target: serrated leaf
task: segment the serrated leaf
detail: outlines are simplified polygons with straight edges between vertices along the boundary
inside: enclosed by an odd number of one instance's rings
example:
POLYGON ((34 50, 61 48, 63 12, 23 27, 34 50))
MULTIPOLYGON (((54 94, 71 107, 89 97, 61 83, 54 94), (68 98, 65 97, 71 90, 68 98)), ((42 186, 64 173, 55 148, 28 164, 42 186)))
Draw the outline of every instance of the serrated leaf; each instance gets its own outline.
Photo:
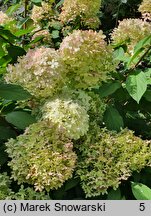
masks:
POLYGON ((145 185, 141 183, 139 183, 131 182, 131 186, 134 197, 138 200, 151 200, 151 189, 145 185))
POLYGON ((116 82, 108 83, 103 84, 99 89, 99 91, 98 92, 101 98, 108 96, 112 94, 118 89, 121 87, 121 83, 117 81, 116 82))
POLYGON ((122 116, 120 114, 117 109, 111 106, 109 106, 105 112, 104 117, 105 127, 106 125, 107 129, 111 130, 120 131, 123 127, 124 129, 124 124, 122 116))
POLYGON ((20 86, 16 85, 8 84, 1 84, 0 87, 0 97, 7 100, 25 100, 30 98, 31 97, 30 93, 29 93, 20 86))
POLYGON ((31 124, 36 122, 35 118, 30 114, 26 112, 20 111, 13 111, 15 112, 8 113, 5 118, 7 121, 8 122, 12 124, 18 128, 19 129, 24 129, 30 125, 31 124))
POLYGON ((147 88, 147 83, 148 85, 147 78, 148 77, 146 77, 144 72, 140 71, 135 71, 135 72, 128 76, 128 77, 126 81, 126 88, 132 98, 133 98, 138 104, 140 100, 144 94, 147 88))

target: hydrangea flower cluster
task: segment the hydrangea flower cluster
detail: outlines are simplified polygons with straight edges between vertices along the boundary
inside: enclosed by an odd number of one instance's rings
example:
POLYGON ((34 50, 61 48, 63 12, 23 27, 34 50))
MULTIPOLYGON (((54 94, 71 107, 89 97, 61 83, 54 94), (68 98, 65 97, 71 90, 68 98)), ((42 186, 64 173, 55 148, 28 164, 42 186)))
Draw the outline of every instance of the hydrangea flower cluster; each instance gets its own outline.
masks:
POLYGON ((47 43, 51 44, 52 43, 52 39, 51 34, 50 34, 48 29, 38 30, 37 28, 37 32, 33 35, 32 40, 36 39, 38 37, 43 37, 42 41, 44 42, 42 43, 46 43, 49 44, 47 43))
POLYGON ((69 79, 71 84, 76 88, 82 88, 84 89, 98 85, 103 81, 107 80, 109 71, 115 70, 115 65, 113 60, 113 56, 112 49, 108 46, 104 40, 105 36, 100 32, 96 32, 92 30, 86 31, 76 30, 71 34, 64 38, 60 46, 60 54, 66 66, 67 75, 69 79))
POLYGON ((15 32, 17 28, 16 27, 14 23, 15 20, 10 17, 5 13, 2 11, 0 11, 0 25, 4 26, 5 24, 5 27, 9 30, 13 32, 15 32))
POLYGON ((45 121, 30 125, 26 130, 24 134, 17 137, 17 139, 11 139, 6 143, 8 156, 12 159, 9 163, 9 165, 12 169, 12 177, 17 180, 19 184, 25 182, 34 185, 35 189, 39 191, 45 189, 48 191, 51 189, 56 189, 62 186, 65 181, 71 177, 76 164, 76 160, 77 156, 73 151, 73 145, 71 141, 64 135, 64 129, 52 123, 45 121))
POLYGON ((44 20, 48 19, 49 20, 52 16, 53 18, 54 13, 52 7, 52 3, 54 2, 53 0, 48 2, 42 1, 41 6, 38 6, 34 5, 32 11, 31 18, 33 21, 35 26, 41 26, 41 22, 44 20))
POLYGON ((13 20, 11 18, 6 15, 8 14, 3 13, 5 12, 0 11, 0 25, 4 25, 10 22, 11 21, 13 20))
POLYGON ((11 199, 11 197, 13 193, 11 189, 9 188, 11 183, 11 181, 9 177, 9 175, 8 177, 6 171, 5 173, 1 173, 0 176, 0 200, 11 199))
POLYGON ((109 187, 113 187, 113 189, 117 189, 122 180, 127 180, 131 175, 133 171, 139 171, 143 168, 147 166, 151 166, 151 141, 144 141, 138 137, 135 136, 132 131, 126 129, 118 133, 110 132, 104 129, 99 130, 95 128, 89 132, 86 139, 77 146, 80 151, 79 164, 78 162, 77 174, 80 178, 82 187, 87 197, 91 197, 106 193, 109 187))
POLYGON ((142 5, 140 5, 138 10, 142 13, 143 18, 146 18, 151 19, 151 0, 143 0, 141 4, 142 5))
POLYGON ((51 48, 39 47, 41 48, 37 48, 29 50, 25 56, 19 58, 17 64, 8 66, 8 74, 6 74, 5 79, 7 83, 15 83, 21 85, 37 98, 40 97, 44 97, 44 98, 52 96, 57 91, 60 89, 65 81, 63 67, 61 63, 61 60, 57 51, 51 48))
POLYGON ((8 176, 6 172, 0 174, 0 200, 48 200, 50 199, 49 195, 45 194, 45 192, 38 192, 36 191, 31 187, 24 188, 23 184, 19 189, 19 191, 15 193, 12 189, 10 189, 12 181, 11 181, 9 176, 8 176))
POLYGON ((87 133, 89 125, 89 117, 85 109, 77 103, 72 101, 73 100, 64 100, 57 98, 57 99, 47 102, 46 102, 42 108, 42 119, 45 120, 49 120, 52 122, 57 124, 59 128, 64 128, 67 136, 68 137, 72 139, 78 139, 82 136, 87 133))
POLYGON ((85 91, 80 89, 76 90, 73 90, 68 88, 64 88, 62 94, 63 92, 63 97, 67 99, 68 98, 72 98, 73 102, 74 101, 83 107, 87 112, 89 116, 89 125, 93 123, 94 121, 99 124, 102 123, 103 116, 106 109, 106 105, 105 101, 102 100, 99 95, 94 93, 95 92, 89 91, 85 91))
POLYGON ((114 44, 121 44, 127 42, 128 44, 128 53, 131 54, 137 42, 138 42, 145 37, 149 36, 151 32, 151 25, 147 22, 140 19, 124 19, 124 20, 119 22, 119 26, 113 30, 112 35, 111 34, 112 38, 114 44))
POLYGON ((88 0, 74 0, 71 5, 71 1, 69 0, 65 0, 63 4, 62 12, 60 15, 60 19, 63 23, 68 24, 66 23, 73 22, 73 24, 76 20, 76 19, 80 18, 80 20, 81 24, 88 27, 94 29, 99 27, 100 21, 98 17, 98 15, 100 8, 101 4, 101 0, 96 0, 92 1, 88 0))

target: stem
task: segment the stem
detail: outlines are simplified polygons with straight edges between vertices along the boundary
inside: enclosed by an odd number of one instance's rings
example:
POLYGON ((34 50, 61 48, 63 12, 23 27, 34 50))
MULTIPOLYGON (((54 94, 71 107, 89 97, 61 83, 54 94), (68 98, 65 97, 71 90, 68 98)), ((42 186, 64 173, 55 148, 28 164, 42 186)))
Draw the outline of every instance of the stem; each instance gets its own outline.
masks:
POLYGON ((135 64, 134 68, 136 68, 139 64, 141 62, 151 49, 151 46, 149 46, 147 50, 145 52, 141 57, 137 63, 135 64))
MULTIPOLYGON (((25 7, 24 14, 24 18, 28 17, 27 16, 28 10, 28 0, 25 0, 24 7, 25 7)), ((25 30, 27 26, 25 22, 24 27, 25 30)))
POLYGON ((117 27, 118 24, 119 12, 121 5, 121 3, 119 3, 117 11, 117 14, 115 27, 117 27))

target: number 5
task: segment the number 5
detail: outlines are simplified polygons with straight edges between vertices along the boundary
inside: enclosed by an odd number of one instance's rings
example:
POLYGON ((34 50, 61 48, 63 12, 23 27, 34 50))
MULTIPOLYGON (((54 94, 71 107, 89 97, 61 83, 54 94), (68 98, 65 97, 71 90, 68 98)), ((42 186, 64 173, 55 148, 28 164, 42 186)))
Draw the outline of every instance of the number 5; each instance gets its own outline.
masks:
POLYGON ((139 208, 140 211, 144 211, 145 209, 145 203, 140 203, 139 208))

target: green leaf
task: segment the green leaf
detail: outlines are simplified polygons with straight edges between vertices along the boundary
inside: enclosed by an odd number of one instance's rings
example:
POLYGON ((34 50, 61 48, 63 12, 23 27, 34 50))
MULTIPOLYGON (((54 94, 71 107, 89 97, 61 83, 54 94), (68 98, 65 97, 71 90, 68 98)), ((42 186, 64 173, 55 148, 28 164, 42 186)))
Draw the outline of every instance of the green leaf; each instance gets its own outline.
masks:
POLYGON ((0 67, 6 67, 7 66, 10 61, 11 63, 12 58, 8 55, 6 55, 0 58, 0 67))
POLYGON ((56 9, 60 7, 64 2, 64 0, 60 0, 56 5, 56 9))
POLYGON ((0 36, 2 36, 8 43, 11 42, 9 43, 14 43, 14 40, 17 39, 15 35, 13 35, 9 30, 1 29, 0 27, 0 36))
POLYGON ((124 124, 122 116, 120 114, 117 109, 111 106, 109 106, 105 112, 104 117, 104 121, 107 128, 107 129, 112 130, 118 131, 119 132, 123 127, 124 129, 124 124))
POLYGON ((0 97, 8 100, 25 100, 30 98, 31 97, 30 93, 29 93, 20 86, 16 85, 8 84, 1 84, 0 87, 0 97))
POLYGON ((129 67, 132 62, 137 58, 139 54, 143 51, 146 46, 151 44, 151 35, 148 36, 141 40, 137 43, 134 49, 134 53, 132 57, 130 59, 127 65, 129 67))
POLYGON ((6 140, 12 137, 15 137, 16 136, 15 131, 14 131, 8 126, 0 126, 0 140, 6 140))
POLYGON ((151 200, 151 189, 145 185, 141 183, 139 183, 131 182, 131 186, 134 197, 138 200, 151 200))
POLYGON ((3 57, 5 54, 5 52, 2 46, 0 44, 0 57, 3 57))
POLYGON ((140 99, 141 99, 147 88, 147 77, 146 77, 144 72, 140 71, 136 71, 134 72, 130 75, 128 77, 126 81, 126 88, 132 98, 139 103, 140 99))
POLYGON ((125 55, 125 51, 124 51, 123 47, 119 47, 116 49, 115 50, 113 54, 114 54, 114 59, 125 62, 128 62, 129 61, 129 57, 125 55))
POLYGON ((19 37, 32 32, 32 30, 36 29, 34 27, 30 27, 32 28, 18 30, 18 31, 13 34, 18 37, 19 37))
POLYGON ((59 31, 57 30, 53 30, 52 33, 52 38, 57 39, 55 38, 59 38, 59 31))
POLYGON ((65 191, 67 191, 71 189, 76 186, 79 182, 79 180, 77 179, 72 179, 68 180, 65 184, 65 191))
POLYGON ((13 111, 15 112, 8 113, 5 118, 6 118, 7 121, 15 126, 19 129, 24 129, 30 125, 31 124, 35 122, 36 122, 35 118, 28 113, 27 112, 19 111, 13 111))
POLYGON ((41 6, 42 0, 32 0, 33 3, 38 6, 41 6))
POLYGON ((113 82, 107 83, 104 84, 100 87, 98 92, 101 98, 108 96, 114 93, 115 91, 121 87, 121 83, 117 81, 113 82))
POLYGON ((17 11, 20 6, 20 4, 15 4, 11 6, 7 9, 6 13, 9 17, 10 16, 16 11, 17 11))
POLYGON ((21 56, 26 54, 25 50, 23 48, 16 46, 9 46, 7 49, 9 56, 14 60, 12 61, 17 61, 18 56, 21 56))
POLYGON ((121 200, 122 198, 120 189, 118 188, 117 190, 113 190, 113 189, 108 193, 107 200, 121 200))
POLYGON ((148 89, 143 96, 147 101, 151 102, 151 90, 148 89))

